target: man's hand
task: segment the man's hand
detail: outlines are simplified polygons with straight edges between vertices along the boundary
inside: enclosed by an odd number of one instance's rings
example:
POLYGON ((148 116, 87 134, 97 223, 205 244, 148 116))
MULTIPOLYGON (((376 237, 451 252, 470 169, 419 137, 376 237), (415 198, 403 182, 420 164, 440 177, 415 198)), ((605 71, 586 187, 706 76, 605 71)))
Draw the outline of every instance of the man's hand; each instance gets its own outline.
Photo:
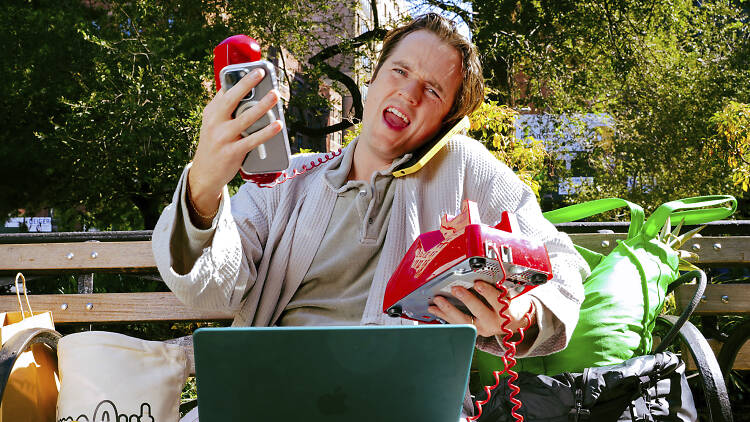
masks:
MULTIPOLYGON (((428 307, 428 311, 449 323, 456 324, 475 324, 479 336, 488 337, 499 335, 505 335, 501 328, 504 319, 500 317, 499 311, 503 308, 498 299, 500 292, 494 285, 481 281, 476 281, 473 288, 485 299, 486 303, 467 289, 456 285, 451 289, 451 293, 466 305, 472 315, 468 315, 454 306, 447 299, 437 296, 434 300, 435 306, 428 307)), ((525 294, 512 300, 506 313, 510 318, 509 329, 514 332, 527 324, 524 316, 529 310, 531 306, 531 300, 525 294)), ((536 324, 535 313, 531 314, 531 325, 536 324)))
POLYGON ((257 104, 233 119, 232 114, 243 97, 262 80, 265 71, 257 69, 244 77, 227 92, 220 91, 204 109, 199 142, 188 177, 190 195, 189 199, 197 212, 203 215, 214 215, 218 207, 222 189, 236 174, 248 152, 270 139, 282 129, 282 122, 278 120, 261 130, 243 138, 240 133, 267 113, 279 100, 279 92, 273 89, 257 104))

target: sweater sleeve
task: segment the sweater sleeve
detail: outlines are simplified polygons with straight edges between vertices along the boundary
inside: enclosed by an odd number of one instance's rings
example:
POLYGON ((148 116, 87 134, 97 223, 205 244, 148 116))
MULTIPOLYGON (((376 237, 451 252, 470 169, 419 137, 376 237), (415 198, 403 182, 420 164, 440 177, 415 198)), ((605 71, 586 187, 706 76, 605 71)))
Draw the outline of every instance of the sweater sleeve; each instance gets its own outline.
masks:
MULTIPOLYGON (((224 187, 218 213, 208 230, 196 229, 189 220, 185 200, 185 191, 190 163, 182 174, 171 203, 163 211, 152 235, 152 247, 158 269, 165 283, 185 305, 198 309, 217 311, 236 311, 240 306, 243 295, 253 284, 257 275, 256 267, 262 254, 262 241, 253 223, 244 224, 242 228, 248 232, 241 234, 230 206, 228 188, 224 187)), ((259 223, 261 212, 251 213, 259 223)), ((252 203, 247 206, 253 208, 252 203)))
MULTIPOLYGON (((480 191, 479 209, 484 211, 483 220, 487 217, 487 223, 498 221, 502 212, 508 210, 516 215, 522 234, 528 237, 542 240, 547 248, 552 266, 553 278, 545 284, 527 293, 537 309, 537 322, 539 330, 533 341, 525 342, 518 346, 517 356, 521 357, 550 354, 565 348, 578 321, 579 311, 583 298, 583 289, 582 282, 589 274, 589 267, 574 247, 568 235, 559 231, 544 218, 535 195, 508 167, 491 156, 483 146, 479 145, 480 151, 472 150, 472 166, 480 191)), ((484 338, 480 337, 477 344, 480 349, 496 355, 503 353, 505 349, 496 338, 484 338)))
POLYGON ((535 196, 531 190, 524 185, 526 192, 526 198, 515 212, 519 217, 519 224, 523 233, 530 237, 542 239, 547 249, 552 267, 553 278, 543 285, 536 288, 528 293, 532 299, 540 302, 543 317, 539 319, 539 335, 533 343, 519 348, 519 357, 551 354, 564 349, 567 345, 578 321, 580 307, 584 298, 583 281, 591 273, 588 265, 574 247, 568 235, 559 231, 543 217, 535 196))

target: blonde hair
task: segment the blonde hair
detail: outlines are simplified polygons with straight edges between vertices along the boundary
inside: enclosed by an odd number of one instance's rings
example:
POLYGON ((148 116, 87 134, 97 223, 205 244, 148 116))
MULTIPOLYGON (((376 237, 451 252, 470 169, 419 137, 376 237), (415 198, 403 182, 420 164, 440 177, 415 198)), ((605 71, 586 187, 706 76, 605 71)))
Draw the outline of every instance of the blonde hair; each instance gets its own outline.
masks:
POLYGON ((398 43, 410 33, 420 30, 427 30, 431 32, 447 44, 455 48, 462 55, 462 79, 452 106, 444 120, 445 123, 453 123, 477 109, 481 104, 484 98, 484 84, 481 65, 476 47, 456 30, 455 23, 435 13, 429 13, 418 17, 402 27, 396 28, 388 32, 383 42, 383 46, 373 74, 374 80, 383 64, 393 52, 398 43))

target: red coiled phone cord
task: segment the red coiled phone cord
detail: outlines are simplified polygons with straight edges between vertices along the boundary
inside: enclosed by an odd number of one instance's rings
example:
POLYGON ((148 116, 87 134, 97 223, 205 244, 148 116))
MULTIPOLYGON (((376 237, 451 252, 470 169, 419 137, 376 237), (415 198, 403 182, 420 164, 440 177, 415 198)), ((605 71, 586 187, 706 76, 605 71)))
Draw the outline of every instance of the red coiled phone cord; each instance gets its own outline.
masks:
MULTIPOLYGON (((501 325, 501 329, 505 334, 502 340, 506 350, 502 358, 504 369, 501 371, 494 371, 495 384, 491 386, 484 386, 484 391, 486 395, 485 399, 476 401, 477 410, 477 414, 466 419, 469 421, 476 421, 482 414, 482 406, 489 402, 491 398, 491 392, 499 386, 501 374, 506 373, 510 376, 506 382, 510 390, 509 399, 513 406, 510 413, 517 422, 523 422, 523 416, 517 413, 522 405, 521 401, 514 397, 520 392, 520 388, 514 384, 518 377, 518 373, 512 370, 516 363, 515 355, 517 345, 521 343, 524 339, 525 331, 531 324, 531 314, 533 310, 533 303, 524 316, 526 322, 525 326, 518 328, 520 338, 514 342, 510 341, 514 333, 506 326, 511 322, 506 312, 509 306, 509 300, 507 297, 508 289, 503 285, 504 279, 495 284, 500 292, 498 301, 503 307, 499 310, 499 314, 503 321, 501 325)), ((501 256, 493 245, 492 247, 495 251, 496 256, 501 256)))
POLYGON ((272 188, 308 171, 329 161, 342 153, 342 149, 325 154, 325 156, 318 158, 316 163, 314 160, 310 162, 310 166, 304 165, 302 166, 301 170, 293 169, 291 177, 285 172, 281 172, 254 174, 250 174, 246 173, 240 169, 239 171, 243 180, 255 183, 259 188, 272 188))

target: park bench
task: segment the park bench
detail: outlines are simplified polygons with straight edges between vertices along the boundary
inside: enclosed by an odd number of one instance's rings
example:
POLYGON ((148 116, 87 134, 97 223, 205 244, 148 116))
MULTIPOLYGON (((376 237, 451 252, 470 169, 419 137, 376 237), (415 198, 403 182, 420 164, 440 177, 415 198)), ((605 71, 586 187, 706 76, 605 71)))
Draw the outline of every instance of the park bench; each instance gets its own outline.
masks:
MULTIPOLYGON (((41 233, 0 235, 0 286, 11 284, 16 273, 22 271, 27 278, 30 292, 34 292, 34 277, 55 274, 72 274, 78 278, 77 294, 29 294, 31 305, 36 310, 51 310, 56 325, 61 331, 65 326, 79 324, 177 321, 229 321, 233 317, 230 313, 200 311, 186 307, 170 292, 93 293, 95 273, 123 273, 151 279, 159 279, 151 249, 150 231, 134 232, 41 233)), ((704 317, 702 325, 709 341, 688 321, 679 332, 686 362, 701 378, 707 406, 712 420, 733 420, 724 380, 731 370, 750 370, 750 319, 738 325, 727 334, 717 329, 717 316, 750 314, 750 283, 708 284, 703 292, 699 282, 675 286, 675 297, 679 311, 690 307, 694 301, 694 314, 704 317)), ((738 222, 714 222, 704 230, 702 235, 683 245, 684 249, 699 253, 698 266, 747 266, 750 262, 750 221, 738 222)), ((616 240, 625 238, 627 223, 567 223, 557 225, 561 230, 570 233, 575 244, 607 254, 616 244, 616 240)), ((0 399, 16 354, 35 343, 44 343, 55 349, 61 334, 41 329, 12 339, 0 350, 0 399)), ((0 295, 0 312, 17 311, 18 303, 15 294, 0 295)), ((678 316, 664 315, 657 322, 668 328, 677 322, 678 316)), ((188 349, 188 355, 192 357, 192 345, 189 338, 170 340, 188 349)), ((195 367, 190 358, 191 374, 195 367)))

